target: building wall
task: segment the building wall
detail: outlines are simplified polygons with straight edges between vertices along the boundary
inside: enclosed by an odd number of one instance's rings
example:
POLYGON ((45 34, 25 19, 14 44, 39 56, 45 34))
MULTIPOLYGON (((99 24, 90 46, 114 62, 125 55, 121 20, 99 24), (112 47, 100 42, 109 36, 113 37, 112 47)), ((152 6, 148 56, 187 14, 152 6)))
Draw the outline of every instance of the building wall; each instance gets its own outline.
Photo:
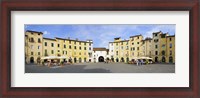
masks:
POLYGON ((95 51, 93 52, 94 56, 94 62, 99 62, 99 57, 103 56, 102 57, 104 58, 104 62, 107 58, 108 57, 110 56, 107 55, 107 51, 95 51))
POLYGON ((142 44, 143 36, 141 35, 136 35, 138 36, 134 36, 130 37, 129 43, 130 41, 130 58, 132 59, 140 57, 143 55, 142 52, 142 46, 141 48, 142 44))
POLYGON ((42 57, 42 40, 43 34, 41 32, 37 32, 27 31, 25 34, 26 37, 25 38, 26 42, 25 40, 25 49, 26 47, 25 55, 26 63, 31 63, 29 62, 36 63, 37 63, 37 59, 42 57))
POLYGON ((167 54, 166 59, 167 63, 175 63, 175 36, 168 36, 167 39, 167 45, 166 43, 167 50, 167 54), (172 61, 170 61, 170 59, 172 56, 172 61), (171 47, 170 45, 171 43, 171 47))
POLYGON ((70 39, 57 38, 53 39, 49 38, 43 38, 42 33, 40 32, 32 31, 30 32, 26 32, 25 39, 25 55, 26 63, 31 63, 30 60, 30 58, 34 58, 34 63, 36 63, 37 59, 38 58, 50 56, 63 56, 67 58, 60 60, 63 61, 69 61, 69 58, 72 58, 72 62, 75 63, 83 62, 87 62, 91 59, 92 61, 92 54, 88 54, 93 52, 93 44, 92 40, 88 41, 79 41, 78 39, 74 40, 70 39), (33 41, 29 41, 30 38, 33 38, 33 41), (39 38, 41 42, 37 42, 39 38), (89 55, 91 55, 90 58, 89 60, 89 55))
POLYGON ((142 47, 141 45, 142 51, 142 57, 152 57, 152 39, 146 39, 142 41, 142 47))

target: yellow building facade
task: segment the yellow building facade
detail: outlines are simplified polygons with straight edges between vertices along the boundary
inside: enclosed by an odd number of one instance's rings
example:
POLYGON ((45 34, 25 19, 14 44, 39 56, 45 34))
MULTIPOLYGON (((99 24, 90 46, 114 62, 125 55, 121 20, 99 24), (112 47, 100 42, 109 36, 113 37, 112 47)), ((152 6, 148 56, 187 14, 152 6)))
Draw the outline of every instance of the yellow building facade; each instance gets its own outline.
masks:
POLYGON ((164 33, 160 31, 159 32, 155 32, 152 34, 152 38, 149 37, 144 39, 142 35, 139 35, 131 36, 129 40, 121 40, 121 38, 114 38, 114 40, 113 42, 109 42, 109 51, 111 55, 111 59, 114 58, 114 61, 117 62, 127 62, 133 59, 143 57, 148 57, 152 58, 154 62, 167 63, 175 63, 175 35, 169 35, 168 33, 164 33), (121 60, 122 57, 125 60, 121 60))
POLYGON ((26 62, 29 63, 35 63, 37 62, 37 58, 54 56, 61 57, 63 57, 64 58, 60 61, 69 61, 70 57, 71 58, 73 63, 90 62, 92 62, 92 56, 93 44, 92 40, 85 41, 81 41, 77 39, 63 38, 61 38, 55 37, 55 39, 47 38, 43 38, 43 34, 42 32, 32 31, 26 31, 25 40, 25 52, 26 62), (39 40, 40 38, 40 42, 36 42, 35 40, 39 40), (29 40, 31 38, 31 43, 29 40), (32 41, 33 38, 34 41, 32 41), (29 48, 32 47, 34 48, 29 48))
POLYGON ((42 43, 43 37, 42 39, 43 34, 42 32, 28 31, 26 31, 25 36, 25 63, 36 63, 37 61, 37 59, 41 58, 42 54, 43 54, 42 47, 42 43))

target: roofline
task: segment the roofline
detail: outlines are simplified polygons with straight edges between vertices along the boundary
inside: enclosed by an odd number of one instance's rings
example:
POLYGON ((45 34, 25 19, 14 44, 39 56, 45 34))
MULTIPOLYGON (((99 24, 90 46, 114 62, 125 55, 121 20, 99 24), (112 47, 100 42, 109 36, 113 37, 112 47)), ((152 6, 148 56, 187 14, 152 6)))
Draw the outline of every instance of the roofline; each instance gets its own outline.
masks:
POLYGON ((42 32, 34 31, 30 30, 26 30, 26 32, 36 33, 43 34, 42 32))
POLYGON ((43 37, 43 39, 56 41, 56 39, 48 38, 43 37))
POLYGON ((141 34, 139 35, 130 36, 130 38, 142 36, 141 34))

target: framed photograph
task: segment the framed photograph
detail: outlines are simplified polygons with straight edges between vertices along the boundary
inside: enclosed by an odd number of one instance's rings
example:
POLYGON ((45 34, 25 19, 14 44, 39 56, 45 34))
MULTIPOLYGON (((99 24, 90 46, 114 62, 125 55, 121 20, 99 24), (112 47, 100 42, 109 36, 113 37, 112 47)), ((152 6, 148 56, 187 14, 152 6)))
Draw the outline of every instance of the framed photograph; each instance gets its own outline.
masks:
POLYGON ((1 60, 1 97, 23 97, 27 96, 38 97, 60 96, 65 97, 117 97, 152 98, 157 97, 161 98, 165 97, 176 98, 196 98, 200 97, 199 92, 199 51, 199 0, 175 0, 171 1, 149 0, 110 0, 106 1, 98 0, 93 1, 91 0, 68 0, 50 1, 44 0, 40 1, 6 0, 1 2, 1 46, 2 44, 0 62, 1 60))

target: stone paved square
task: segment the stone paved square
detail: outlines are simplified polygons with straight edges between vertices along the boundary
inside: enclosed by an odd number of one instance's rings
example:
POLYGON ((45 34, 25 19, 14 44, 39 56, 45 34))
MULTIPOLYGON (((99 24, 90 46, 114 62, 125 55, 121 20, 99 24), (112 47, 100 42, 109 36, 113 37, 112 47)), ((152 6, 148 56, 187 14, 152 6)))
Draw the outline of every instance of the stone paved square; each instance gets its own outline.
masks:
POLYGON ((175 73, 175 64, 154 64, 142 65, 138 66, 135 64, 117 63, 107 63, 109 64, 103 63, 76 63, 78 64, 68 65, 64 65, 63 67, 59 66, 48 67, 46 66, 40 66, 33 64, 26 64, 25 67, 25 73, 175 73))

